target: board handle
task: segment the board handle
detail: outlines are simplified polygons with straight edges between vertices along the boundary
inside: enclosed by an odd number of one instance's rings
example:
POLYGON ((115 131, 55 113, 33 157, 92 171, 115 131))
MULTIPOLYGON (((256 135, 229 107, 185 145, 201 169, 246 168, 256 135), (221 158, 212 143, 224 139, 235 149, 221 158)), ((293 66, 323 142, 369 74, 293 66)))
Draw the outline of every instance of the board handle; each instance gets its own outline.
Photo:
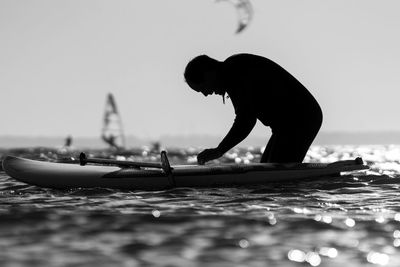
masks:
POLYGON ((349 165, 364 165, 364 162, 362 158, 360 157, 355 158, 357 159, 351 160, 345 160, 334 162, 327 165, 330 166, 335 166, 340 165, 338 166, 349 165))

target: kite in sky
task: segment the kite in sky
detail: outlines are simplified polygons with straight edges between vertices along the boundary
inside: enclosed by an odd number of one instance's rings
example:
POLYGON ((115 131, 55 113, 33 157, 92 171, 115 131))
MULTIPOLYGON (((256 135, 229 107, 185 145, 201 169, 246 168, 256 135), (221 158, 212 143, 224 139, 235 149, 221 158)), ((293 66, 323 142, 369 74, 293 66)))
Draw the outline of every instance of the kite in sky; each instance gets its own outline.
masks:
POLYGON ((235 7, 237 11, 238 17, 238 27, 236 31, 236 35, 237 34, 243 31, 249 24, 252 19, 253 13, 252 5, 251 4, 249 0, 217 0, 217 2, 226 1, 232 3, 235 7))

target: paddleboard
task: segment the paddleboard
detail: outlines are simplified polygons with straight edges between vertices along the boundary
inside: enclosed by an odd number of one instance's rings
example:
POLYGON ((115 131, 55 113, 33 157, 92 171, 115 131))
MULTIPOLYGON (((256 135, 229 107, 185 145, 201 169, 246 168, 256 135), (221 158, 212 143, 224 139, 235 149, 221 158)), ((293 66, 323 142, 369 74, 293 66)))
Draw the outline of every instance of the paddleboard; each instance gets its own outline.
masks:
POLYGON ((179 165, 171 166, 171 171, 167 174, 163 169, 146 167, 136 168, 129 168, 114 166, 91 165, 81 166, 77 164, 47 162, 27 159, 11 156, 7 156, 2 163, 4 171, 11 177, 22 182, 40 187, 61 189, 78 188, 108 188, 134 190, 157 190, 175 187, 228 187, 240 185, 246 185, 263 184, 273 182, 281 182, 312 178, 338 176, 342 173, 364 170, 370 168, 363 163, 361 157, 354 160, 338 161, 330 164, 322 163, 294 163, 282 164, 266 163, 202 165, 179 165))

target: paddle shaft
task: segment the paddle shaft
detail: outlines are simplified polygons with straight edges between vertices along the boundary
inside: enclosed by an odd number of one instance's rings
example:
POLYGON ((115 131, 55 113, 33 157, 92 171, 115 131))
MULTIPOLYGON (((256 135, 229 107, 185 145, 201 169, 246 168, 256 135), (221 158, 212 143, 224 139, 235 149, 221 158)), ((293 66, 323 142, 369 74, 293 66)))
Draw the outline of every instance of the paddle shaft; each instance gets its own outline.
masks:
POLYGON ((80 165, 84 166, 88 163, 104 164, 109 165, 114 165, 126 167, 141 167, 158 168, 163 169, 162 164, 159 163, 145 162, 125 161, 108 159, 96 158, 87 158, 85 154, 81 152, 80 157, 80 165))
POLYGON ((87 158, 85 153, 82 152, 80 155, 80 165, 83 166, 88 163, 92 163, 112 165, 116 165, 122 167, 129 167, 138 168, 143 167, 156 168, 161 168, 167 177, 170 187, 172 188, 176 186, 176 182, 172 172, 173 168, 170 165, 165 151, 161 151, 161 163, 142 162, 126 161, 115 160, 96 158, 87 158))

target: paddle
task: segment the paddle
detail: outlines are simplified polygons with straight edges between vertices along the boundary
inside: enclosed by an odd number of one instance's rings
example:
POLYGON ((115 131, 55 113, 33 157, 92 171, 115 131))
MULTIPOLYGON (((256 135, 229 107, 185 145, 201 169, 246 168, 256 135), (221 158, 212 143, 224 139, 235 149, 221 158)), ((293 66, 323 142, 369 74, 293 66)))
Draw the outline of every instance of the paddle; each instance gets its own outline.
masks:
POLYGON ((81 152, 79 157, 81 166, 85 166, 88 163, 92 163, 110 165, 115 165, 121 167, 129 167, 138 168, 142 167, 157 168, 162 169, 167 176, 171 186, 175 186, 175 180, 172 172, 173 168, 170 165, 167 155, 165 151, 161 151, 161 163, 144 162, 126 161, 116 160, 97 158, 88 158, 84 152, 81 152))
POLYGON ((167 155, 165 151, 161 151, 161 163, 163 171, 164 171, 168 178, 169 183, 171 187, 175 187, 176 186, 176 182, 172 172, 173 168, 170 165, 167 155))
POLYGON ((83 151, 80 155, 80 166, 84 166, 88 163, 92 163, 108 165, 114 165, 122 167, 129 167, 138 168, 142 167, 157 168, 163 169, 163 168, 162 164, 158 163, 146 162, 124 161, 120 160, 104 159, 100 158, 87 158, 86 154, 83 151))

